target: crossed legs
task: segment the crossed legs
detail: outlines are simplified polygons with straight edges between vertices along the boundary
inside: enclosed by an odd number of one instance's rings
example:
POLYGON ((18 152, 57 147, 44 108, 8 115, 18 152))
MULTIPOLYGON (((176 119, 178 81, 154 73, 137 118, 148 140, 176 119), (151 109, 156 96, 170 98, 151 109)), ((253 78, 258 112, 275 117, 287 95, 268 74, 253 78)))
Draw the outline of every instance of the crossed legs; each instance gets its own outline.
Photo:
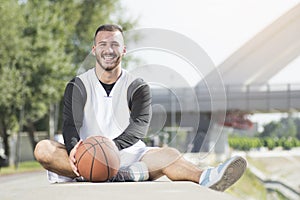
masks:
MULTIPOLYGON (((185 160, 180 153, 180 152, 173 148, 156 148, 148 151, 141 159, 148 167, 150 180, 154 180, 164 175, 165 175, 170 179, 176 181, 181 180, 192 181, 198 184, 202 171, 191 163, 185 160)), ((60 175, 72 178, 76 178, 76 174, 73 171, 69 163, 68 155, 64 145, 59 143, 55 141, 47 140, 41 140, 37 145, 34 153, 35 157, 41 164, 44 168, 48 170, 56 173, 60 175)))
POLYGON ((44 168, 48 170, 56 173, 56 174, 72 178, 76 178, 76 174, 73 171, 69 162, 69 158, 66 149, 64 145, 55 141, 49 140, 41 140, 37 145, 34 152, 34 155, 37 160, 44 168))
MULTIPOLYGON (((238 180, 243 174, 247 166, 247 161, 243 158, 239 156, 232 157, 224 163, 219 164, 217 167, 208 169, 203 171, 191 163, 185 160, 180 153, 180 152, 173 148, 158 148, 147 151, 139 163, 147 166, 149 173, 149 178, 151 181, 157 179, 164 175, 165 175, 170 179, 174 181, 191 181, 206 187, 220 191, 224 191, 238 180)), ((76 174, 73 172, 65 146, 57 142, 48 140, 43 140, 37 144, 34 154, 36 158, 42 165, 46 169, 60 175, 71 178, 75 178, 76 174)), ((123 179, 126 180, 136 181, 135 177, 131 177, 131 173, 128 171, 130 175, 129 179, 123 179)), ((118 175, 122 175, 122 173, 118 173, 118 175)), ((140 181, 139 176, 137 181, 140 181)), ((148 176, 141 176, 144 177, 148 177, 148 176)))
POLYGON ((146 163, 147 167, 148 167, 150 180, 154 180, 164 175, 165 175, 170 179, 174 181, 191 181, 199 184, 200 175, 201 177, 202 170, 197 167, 191 163, 185 160, 180 152, 176 149, 167 147, 168 148, 159 148, 150 150, 142 157, 141 161, 146 163))

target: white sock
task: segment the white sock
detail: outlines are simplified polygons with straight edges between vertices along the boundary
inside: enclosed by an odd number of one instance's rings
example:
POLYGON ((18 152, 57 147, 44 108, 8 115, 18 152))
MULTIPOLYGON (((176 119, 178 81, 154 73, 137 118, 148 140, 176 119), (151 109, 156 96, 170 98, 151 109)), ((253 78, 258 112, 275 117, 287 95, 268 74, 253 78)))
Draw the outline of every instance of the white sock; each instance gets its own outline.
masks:
POLYGON ((204 171, 202 172, 199 180, 199 184, 202 182, 206 175, 207 171, 207 168, 206 170, 202 170, 204 171))

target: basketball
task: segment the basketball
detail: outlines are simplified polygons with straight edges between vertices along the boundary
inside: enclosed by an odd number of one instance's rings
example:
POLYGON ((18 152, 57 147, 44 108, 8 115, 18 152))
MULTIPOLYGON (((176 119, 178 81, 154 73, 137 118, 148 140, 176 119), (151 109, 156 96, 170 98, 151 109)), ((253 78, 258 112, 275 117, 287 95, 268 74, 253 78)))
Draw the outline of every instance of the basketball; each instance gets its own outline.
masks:
POLYGON ((112 140, 101 136, 91 136, 82 142, 78 148, 75 155, 76 164, 79 174, 83 177, 88 181, 93 182, 104 182, 116 175, 120 166, 120 161, 118 148, 115 145, 112 140))

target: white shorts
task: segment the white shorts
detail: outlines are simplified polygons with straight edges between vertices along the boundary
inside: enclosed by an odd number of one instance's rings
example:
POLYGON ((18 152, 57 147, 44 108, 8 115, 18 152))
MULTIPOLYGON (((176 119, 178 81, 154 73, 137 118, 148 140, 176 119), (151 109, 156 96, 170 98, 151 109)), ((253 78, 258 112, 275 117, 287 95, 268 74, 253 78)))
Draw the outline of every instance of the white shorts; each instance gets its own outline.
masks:
MULTIPOLYGON (((141 159, 148 150, 153 149, 158 147, 147 147, 144 142, 143 142, 140 140, 135 144, 131 146, 120 151, 120 167, 124 167, 129 166, 136 162, 140 161, 141 159)), ((72 182, 76 181, 71 178, 59 175, 53 172, 49 171, 47 171, 48 182, 53 183, 72 182)))
POLYGON ((155 148, 156 147, 147 147, 144 142, 142 142, 141 140, 134 144, 134 145, 124 149, 120 151, 120 167, 124 167, 129 166, 136 162, 140 161, 141 159, 148 150, 155 148))

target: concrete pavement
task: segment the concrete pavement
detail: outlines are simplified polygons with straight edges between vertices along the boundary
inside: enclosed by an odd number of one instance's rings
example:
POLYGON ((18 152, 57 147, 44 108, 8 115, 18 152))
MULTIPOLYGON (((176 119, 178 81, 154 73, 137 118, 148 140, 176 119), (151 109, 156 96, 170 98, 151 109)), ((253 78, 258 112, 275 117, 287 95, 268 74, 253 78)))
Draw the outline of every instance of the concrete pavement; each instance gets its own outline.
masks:
POLYGON ((164 178, 151 182, 142 182, 136 183, 132 182, 120 183, 75 183, 53 184, 49 184, 47 180, 45 171, 40 172, 36 172, 13 175, 0 176, 0 200, 30 200, 34 199, 39 200, 52 200, 69 199, 76 200, 99 199, 103 199, 142 200, 166 199, 171 200, 197 199, 214 200, 236 200, 238 199, 226 193, 218 192, 202 187, 190 182, 186 182, 182 181, 178 182, 171 182, 164 178))

